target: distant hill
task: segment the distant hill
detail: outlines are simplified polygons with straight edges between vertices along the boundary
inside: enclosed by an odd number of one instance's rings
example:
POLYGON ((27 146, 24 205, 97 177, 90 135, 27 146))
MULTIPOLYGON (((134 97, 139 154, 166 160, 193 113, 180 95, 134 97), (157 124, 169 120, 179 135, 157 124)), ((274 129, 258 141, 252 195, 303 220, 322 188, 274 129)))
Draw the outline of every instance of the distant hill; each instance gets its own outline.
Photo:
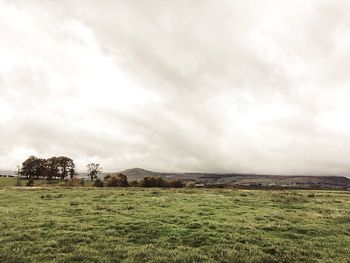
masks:
POLYGON ((131 168, 133 169, 128 169, 118 172, 119 173, 125 174, 129 179, 133 180, 137 180, 144 177, 159 176, 163 176, 163 174, 147 170, 140 168, 131 168))
POLYGON ((131 168, 114 174, 123 173, 131 180, 137 180, 144 177, 157 176, 173 179, 191 180, 197 183, 209 186, 217 186, 222 185, 236 187, 234 186, 261 187, 284 187, 307 188, 331 188, 350 189, 350 179, 346 177, 336 176, 313 176, 287 175, 289 176, 281 175, 268 175, 246 174, 242 174, 230 173, 226 174, 212 173, 169 173, 155 172, 139 168, 131 168))

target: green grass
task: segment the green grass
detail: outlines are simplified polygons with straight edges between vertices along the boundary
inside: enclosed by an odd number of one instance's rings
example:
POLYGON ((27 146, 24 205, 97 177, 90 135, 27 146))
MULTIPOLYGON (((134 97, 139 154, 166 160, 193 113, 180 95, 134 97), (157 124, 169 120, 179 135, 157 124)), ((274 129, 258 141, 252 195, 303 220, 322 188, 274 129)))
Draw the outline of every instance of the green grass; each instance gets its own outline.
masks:
POLYGON ((41 189, 5 189, 0 189, 0 262, 188 262, 350 262, 350 192, 312 191, 257 191, 214 189, 173 190, 149 189, 100 189, 86 188, 64 189, 53 188, 41 189))

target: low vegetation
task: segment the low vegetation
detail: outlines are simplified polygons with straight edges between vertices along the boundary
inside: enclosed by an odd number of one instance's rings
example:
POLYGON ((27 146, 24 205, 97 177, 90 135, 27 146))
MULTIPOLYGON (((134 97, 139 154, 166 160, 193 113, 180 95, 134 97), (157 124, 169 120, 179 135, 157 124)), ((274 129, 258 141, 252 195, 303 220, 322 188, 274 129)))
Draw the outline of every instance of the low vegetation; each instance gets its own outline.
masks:
POLYGON ((219 189, 171 189, 149 188, 89 188, 85 187, 67 188, 12 188, 0 188, 0 262, 239 262, 349 262, 350 254, 350 193, 345 191, 278 191, 219 189))
MULTIPOLYGON (((21 166, 18 166, 18 176, 15 186, 22 186, 21 179, 27 179, 25 185, 29 187, 35 186, 35 180, 46 180, 48 186, 55 180, 59 180, 58 186, 63 187, 80 187, 85 185, 86 178, 77 178, 76 175, 74 161, 70 158, 65 156, 53 157, 46 159, 31 156, 23 162, 21 166)), ((151 187, 174 188, 181 188, 188 185, 193 188, 193 184, 188 184, 191 182, 173 179, 166 179, 160 176, 146 176, 129 183, 127 176, 121 173, 117 174, 110 174, 104 177, 103 181, 97 176, 102 173, 102 167, 97 163, 89 163, 87 166, 87 178, 92 182, 92 186, 99 187, 127 187, 131 186, 136 187, 151 187)))
POLYGON ((118 174, 116 175, 108 175, 101 179, 94 179, 94 181, 90 181, 89 179, 76 177, 74 178, 62 180, 57 179, 55 180, 35 179, 31 178, 27 179, 18 177, 0 177, 0 187, 18 187, 25 186, 30 187, 34 186, 39 187, 57 187, 55 186, 64 187, 85 187, 83 186, 92 187, 143 187, 147 188, 150 187, 173 188, 180 188, 184 187, 191 188, 195 188, 196 184, 192 181, 172 180, 168 180, 161 177, 145 177, 138 180, 129 182, 127 176, 123 174, 118 174))

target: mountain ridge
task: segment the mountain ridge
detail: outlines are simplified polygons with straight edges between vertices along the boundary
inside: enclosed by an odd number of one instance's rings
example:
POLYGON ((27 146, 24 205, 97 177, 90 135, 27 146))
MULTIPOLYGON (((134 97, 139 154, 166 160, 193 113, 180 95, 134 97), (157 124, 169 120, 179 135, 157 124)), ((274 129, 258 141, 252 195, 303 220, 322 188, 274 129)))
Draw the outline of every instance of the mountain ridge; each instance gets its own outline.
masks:
POLYGON ((181 180, 194 181, 199 184, 214 186, 216 185, 235 186, 271 186, 294 187, 304 187, 335 188, 350 189, 350 179, 344 176, 314 175, 271 175, 253 174, 231 173, 213 173, 191 172, 156 172, 140 168, 131 168, 113 174, 123 173, 131 180, 137 180, 144 177, 158 176, 174 180, 179 179, 181 180))

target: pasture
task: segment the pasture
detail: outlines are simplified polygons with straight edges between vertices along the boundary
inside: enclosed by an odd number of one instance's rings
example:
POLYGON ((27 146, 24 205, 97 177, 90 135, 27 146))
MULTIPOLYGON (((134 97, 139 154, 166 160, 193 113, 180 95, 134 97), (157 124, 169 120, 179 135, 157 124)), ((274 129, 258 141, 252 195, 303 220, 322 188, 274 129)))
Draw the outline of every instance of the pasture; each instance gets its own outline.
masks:
POLYGON ((289 191, 209 189, 107 188, 79 188, 63 189, 51 187, 40 189, 3 188, 0 191, 0 262, 177 262, 350 262, 350 192, 342 191, 289 191))

